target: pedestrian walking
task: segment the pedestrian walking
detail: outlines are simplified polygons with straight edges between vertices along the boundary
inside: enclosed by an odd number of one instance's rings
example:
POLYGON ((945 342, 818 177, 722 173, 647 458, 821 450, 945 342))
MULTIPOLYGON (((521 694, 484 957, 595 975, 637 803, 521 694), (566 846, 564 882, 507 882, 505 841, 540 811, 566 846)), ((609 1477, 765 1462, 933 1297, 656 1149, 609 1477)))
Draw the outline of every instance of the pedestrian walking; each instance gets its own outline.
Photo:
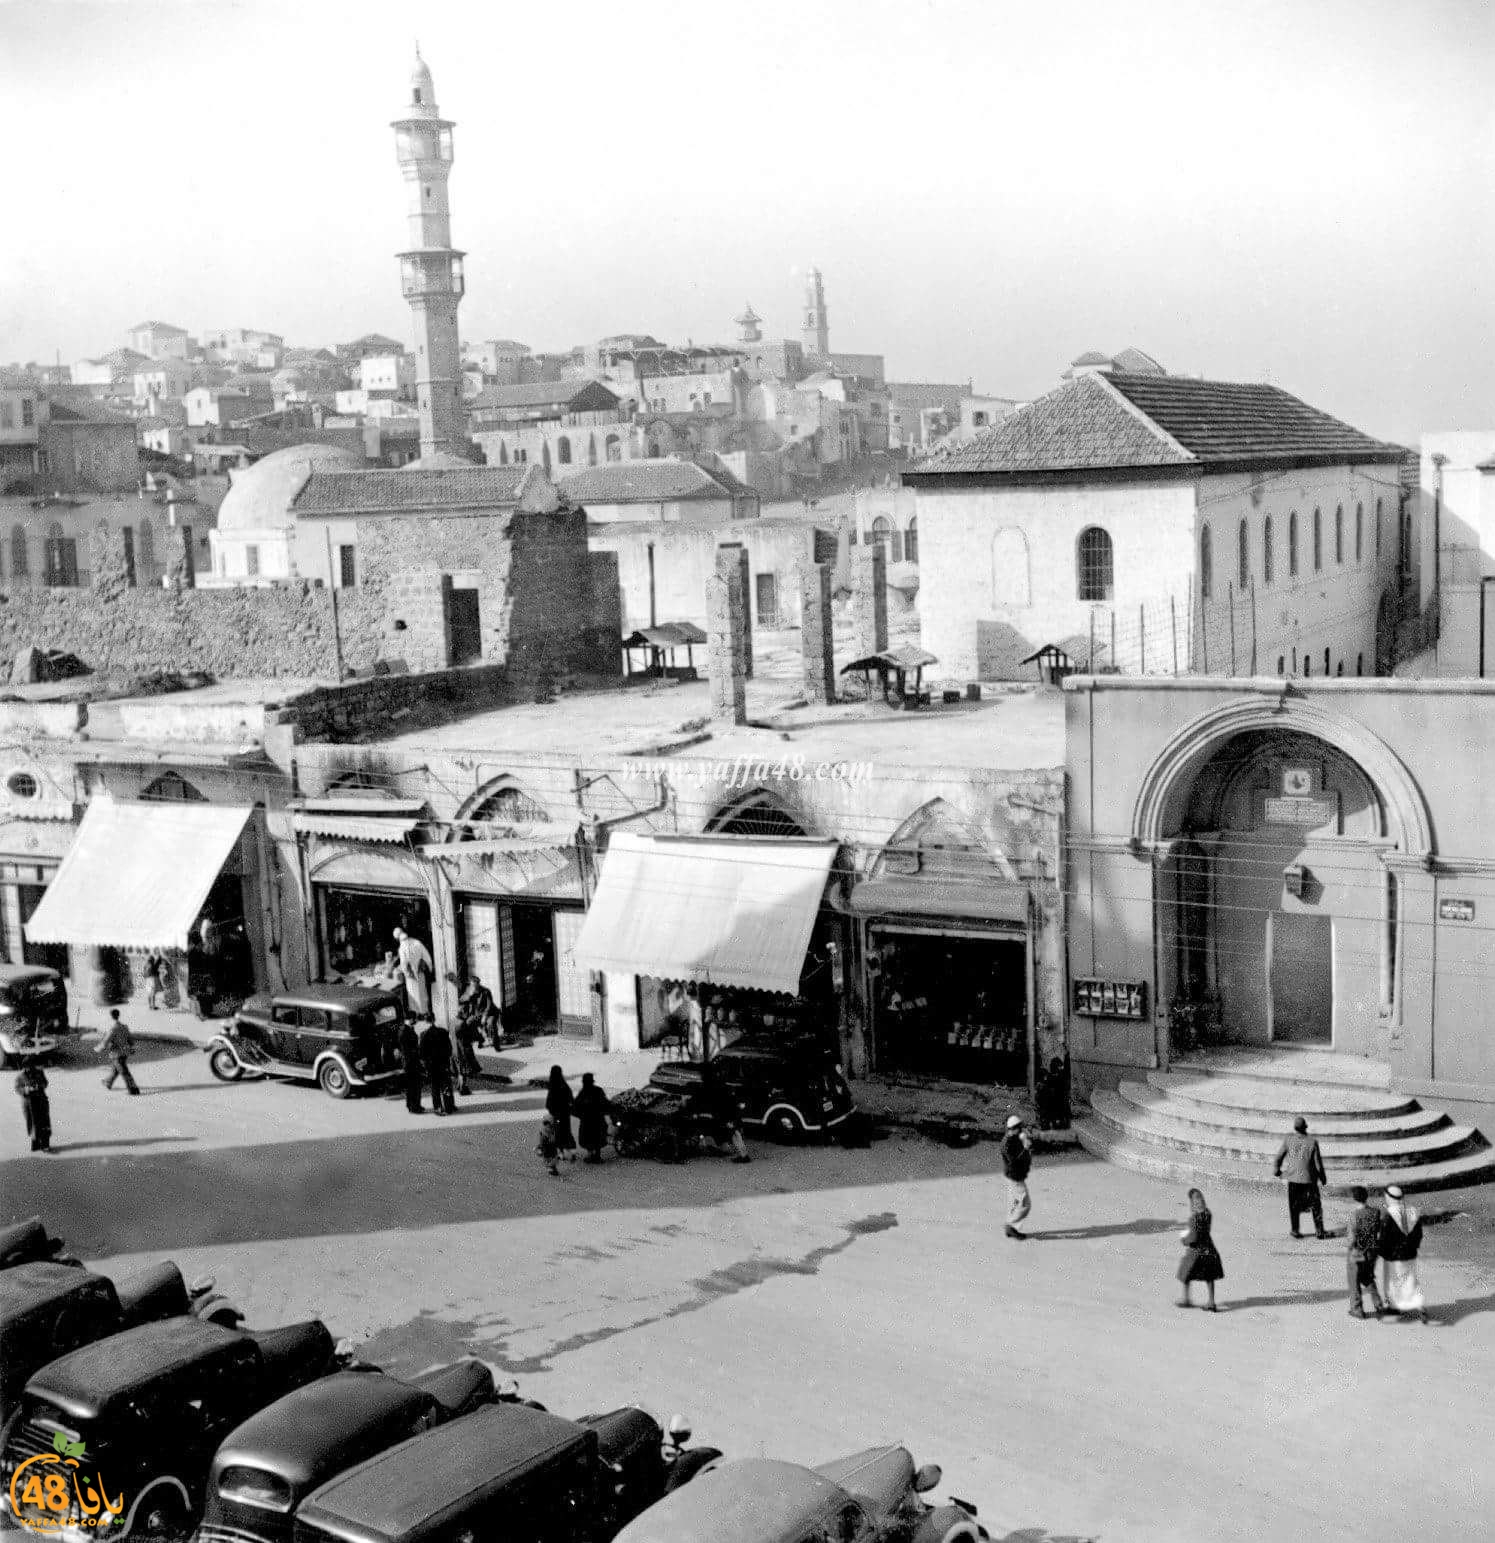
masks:
POLYGON ((1311 1213, 1317 1238, 1324 1239, 1328 1236, 1324 1227, 1320 1186, 1328 1182, 1318 1141, 1308 1134, 1307 1120, 1301 1115, 1295 1119, 1293 1132, 1283 1140, 1274 1163, 1274 1175, 1287 1178, 1291 1238, 1300 1239, 1299 1218, 1305 1210, 1311 1213))
POLYGON ((424 1077, 419 1035, 412 1020, 404 1018, 399 1029, 398 1047, 402 1068, 402 1077, 407 1111, 413 1114, 423 1114, 422 1092, 424 1077))
POLYGON ((149 1010, 155 1011, 158 1007, 158 998, 164 988, 165 960, 157 950, 151 950, 147 956, 144 966, 144 979, 147 991, 147 1003, 149 1010))
POLYGON ((1011 1115, 1006 1122, 1006 1131, 1000 1149, 1008 1193, 1008 1209, 1005 1235, 1010 1239, 1025 1240, 1027 1235, 1018 1229, 1018 1224, 1031 1213, 1031 1201, 1027 1181, 1032 1162, 1033 1143, 1020 1116, 1011 1115))
POLYGON ((574 1096, 559 1065, 553 1065, 550 1070, 547 1086, 545 1107, 553 1122, 556 1141, 559 1151, 565 1155, 568 1161, 575 1161, 576 1145, 572 1130, 574 1096))
POLYGON ((1216 1283, 1224 1277, 1223 1264, 1212 1236, 1212 1216, 1201 1190, 1193 1188, 1188 1191, 1190 1211, 1189 1226, 1179 1234, 1184 1250, 1177 1269, 1177 1279, 1183 1288, 1177 1305, 1182 1308, 1192 1307, 1191 1284, 1196 1281, 1205 1284, 1207 1292, 1206 1311, 1216 1312, 1216 1283))
POLYGON ((601 1151, 607 1140, 607 1118, 610 1105, 605 1092, 595 1084, 593 1073, 587 1072, 582 1075, 581 1086, 573 1101, 579 1144, 586 1152, 585 1162, 591 1164, 602 1163, 601 1151))
POLYGON ((1384 1220, 1382 1211, 1368 1203, 1368 1191, 1362 1186, 1354 1186, 1351 1192, 1357 1206, 1348 1227, 1347 1276, 1350 1300, 1349 1316, 1362 1319, 1367 1316, 1363 1309, 1363 1293, 1368 1291, 1378 1317, 1386 1310, 1376 1284, 1375 1267, 1380 1252, 1382 1228, 1384 1220))
POLYGON ((548 1113, 542 1116, 539 1138, 536 1149, 550 1176, 560 1176, 558 1164, 560 1155, 554 1118, 548 1113))
POLYGON ((29 1064, 22 1068, 15 1080, 15 1090, 21 1099, 27 1133, 30 1140, 30 1149, 34 1152, 50 1153, 52 1129, 50 1106, 47 1090, 48 1082, 45 1072, 39 1065, 29 1064))
POLYGON ((455 1100, 452 1078, 452 1046, 449 1034, 432 1020, 427 1020, 419 1040, 419 1053, 429 1086, 433 1111, 440 1117, 455 1113, 455 1100))
POLYGON ((1384 1265, 1384 1289, 1387 1306, 1398 1316, 1415 1313, 1423 1324, 1430 1322, 1420 1281, 1417 1262, 1423 1235, 1422 1221, 1416 1207, 1406 1200, 1400 1187, 1392 1184, 1386 1191, 1387 1201, 1380 1236, 1380 1250, 1384 1265))
POLYGON ((128 1062, 135 1049, 134 1041, 129 1029, 123 1022, 118 1009, 111 1009, 109 1027, 99 1047, 99 1053, 111 1057, 112 1069, 103 1084, 106 1090, 112 1090, 117 1078, 122 1077, 127 1091, 132 1096, 138 1096, 140 1091, 130 1070, 128 1062))

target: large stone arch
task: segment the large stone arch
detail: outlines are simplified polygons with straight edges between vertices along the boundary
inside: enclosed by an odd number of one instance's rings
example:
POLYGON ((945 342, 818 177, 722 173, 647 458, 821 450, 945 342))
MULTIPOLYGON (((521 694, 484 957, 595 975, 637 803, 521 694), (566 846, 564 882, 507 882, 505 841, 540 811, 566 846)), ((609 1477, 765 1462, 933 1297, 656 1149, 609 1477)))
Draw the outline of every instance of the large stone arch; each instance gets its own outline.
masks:
POLYGON ((1199 772, 1216 752, 1237 735, 1252 731, 1293 731, 1323 742, 1356 763, 1384 801, 1389 835, 1404 856, 1426 863, 1435 855, 1435 839, 1430 815, 1420 789, 1400 760, 1380 738, 1362 724, 1309 700, 1286 694, 1238 699, 1200 715, 1176 733, 1156 758, 1142 781, 1134 809, 1131 834, 1134 844, 1151 850, 1172 839, 1199 772))

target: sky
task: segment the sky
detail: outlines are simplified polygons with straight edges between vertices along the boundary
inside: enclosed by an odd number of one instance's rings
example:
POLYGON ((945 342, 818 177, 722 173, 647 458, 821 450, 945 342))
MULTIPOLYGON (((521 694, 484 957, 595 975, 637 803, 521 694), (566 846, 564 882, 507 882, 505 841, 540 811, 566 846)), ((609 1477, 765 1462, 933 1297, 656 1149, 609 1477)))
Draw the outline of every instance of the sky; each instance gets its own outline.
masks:
POLYGON ((263 327, 305 346, 376 331, 411 336, 393 255, 404 242, 404 197, 389 122, 402 111, 417 38, 457 141, 451 185, 454 243, 467 251, 463 338, 516 337, 540 351, 625 332, 725 343, 745 301, 763 315, 768 336, 797 335, 805 269, 823 270, 833 349, 884 353, 891 380, 973 381, 977 391, 1026 398, 1052 388, 1074 355, 1139 346, 1179 373, 1275 383, 1370 432, 1413 444, 1422 431, 1495 425, 1495 7, 1482 0, 1106 0, 651 0, 650 5, 358 0, 0 0, 0 93, 11 127, 12 165, 0 257, 0 360, 72 361, 122 344, 131 325, 157 317, 189 328, 263 327))

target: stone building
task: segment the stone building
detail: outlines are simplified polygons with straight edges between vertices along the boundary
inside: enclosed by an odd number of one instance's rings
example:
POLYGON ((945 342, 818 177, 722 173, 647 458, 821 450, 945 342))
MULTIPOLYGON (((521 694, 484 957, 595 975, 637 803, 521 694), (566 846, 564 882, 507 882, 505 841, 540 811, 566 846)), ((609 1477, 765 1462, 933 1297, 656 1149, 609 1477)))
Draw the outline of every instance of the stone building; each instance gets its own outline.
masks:
POLYGON ((1422 437, 1418 486, 1406 525, 1417 552, 1416 573, 1418 588, 1413 614, 1436 621, 1415 640, 1425 652, 1408 667, 1417 673, 1442 677, 1495 678, 1495 430, 1429 433, 1422 437))
POLYGON ((1400 447, 1376 440, 1275 388, 1118 371, 1105 360, 968 442, 942 449, 902 474, 917 494, 923 641, 953 680, 1012 677, 1042 645, 1060 645, 1071 658, 1131 674, 1230 673, 1360 676, 1389 673, 1399 582, 1400 447))

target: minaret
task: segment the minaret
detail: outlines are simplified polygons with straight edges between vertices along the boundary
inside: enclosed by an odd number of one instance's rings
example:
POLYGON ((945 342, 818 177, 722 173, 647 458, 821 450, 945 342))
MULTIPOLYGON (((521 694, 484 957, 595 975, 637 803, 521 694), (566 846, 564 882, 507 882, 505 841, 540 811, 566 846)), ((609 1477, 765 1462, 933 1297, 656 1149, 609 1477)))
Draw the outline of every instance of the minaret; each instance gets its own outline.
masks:
POLYGON ((828 320, 825 306, 823 280, 819 268, 811 267, 807 276, 802 330, 803 348, 806 356, 822 359, 828 358, 828 320))
POLYGON ((751 344, 762 340, 761 319, 754 311, 749 303, 745 310, 734 322, 740 328, 738 342, 751 344))
POLYGON ((453 157, 452 123, 439 117, 431 75, 417 48, 406 115, 392 124, 397 136, 397 157, 409 191, 409 250, 400 253, 402 292, 412 308, 417 351, 416 376, 422 458, 440 452, 460 457, 466 439, 456 310, 464 292, 463 253, 452 248, 447 186, 453 157))

